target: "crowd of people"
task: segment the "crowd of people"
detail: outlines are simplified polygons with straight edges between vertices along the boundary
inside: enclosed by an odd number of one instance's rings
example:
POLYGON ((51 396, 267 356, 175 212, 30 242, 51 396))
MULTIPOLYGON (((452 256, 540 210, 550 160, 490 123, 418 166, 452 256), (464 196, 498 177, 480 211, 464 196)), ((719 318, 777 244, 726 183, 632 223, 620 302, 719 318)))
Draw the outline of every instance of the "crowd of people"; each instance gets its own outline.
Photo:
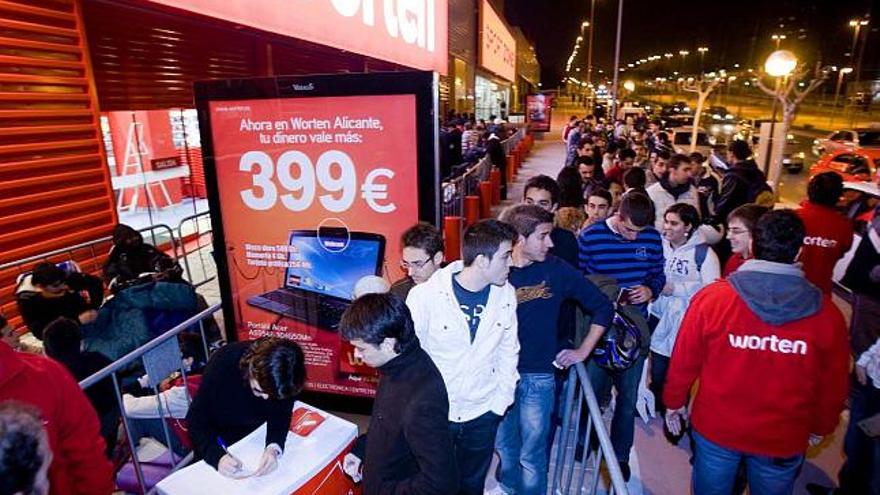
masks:
MULTIPOLYGON (((379 371, 380 379, 368 430, 345 459, 343 471, 362 484, 364 493, 482 494, 487 476, 495 476, 505 494, 545 494, 550 452, 559 423, 566 368, 582 363, 602 408, 613 408, 610 441, 625 481, 629 479, 637 409, 641 400, 653 404, 671 445, 687 436, 692 455, 692 490, 696 495, 742 493, 791 494, 808 448, 834 432, 849 398, 850 417, 844 444, 845 461, 836 488, 811 487, 813 491, 843 494, 880 493, 880 303, 880 206, 875 206, 842 282, 854 293, 850 328, 832 298, 832 270, 851 245, 856 226, 835 208, 844 193, 840 176, 830 172, 811 178, 805 201, 796 209, 774 208, 771 194, 746 142, 734 141, 723 157, 676 153, 657 122, 620 122, 608 126, 589 117, 571 120, 564 133, 566 155, 556 178, 538 175, 526 181, 522 195, 497 218, 468 225, 461 237, 461 259, 446 263, 442 234, 432 225, 419 223, 401 235, 401 279, 360 291, 338 324, 340 335, 354 347, 356 357, 379 371), (500 458, 497 471, 488 473, 495 453, 500 458)), ((47 358, 13 351, 12 345, 0 344, 0 400, 14 403, 0 407, 0 493, 110 493, 113 485, 102 436, 104 421, 116 421, 120 412, 81 392, 73 378, 102 365, 101 356, 81 352, 78 342, 88 342, 106 304, 95 304, 87 276, 68 277, 52 264, 35 268, 21 302, 26 323, 45 340, 47 358)), ((185 420, 193 452, 227 477, 261 476, 277 468, 294 401, 305 383, 304 353, 295 342, 268 337, 224 346, 208 362, 189 405, 182 384, 169 384, 161 396, 176 420, 185 420), (254 473, 225 448, 266 422, 265 450, 254 473)), ((166 282, 127 285, 125 273, 143 272, 130 258, 147 249, 122 233, 110 273, 121 274, 124 290, 166 282)), ((479 147, 486 124, 462 122, 461 148, 479 147)), ((581 461, 599 448, 593 440, 577 448, 581 461)), ((125 397, 125 413, 136 419, 137 397, 125 397)))
MULTIPOLYGON (((811 178, 805 201, 796 209, 774 208, 773 197, 747 143, 737 140, 708 167, 708 157, 675 153, 658 123, 603 125, 586 118, 566 128, 567 154, 556 179, 543 175, 528 179, 520 202, 494 218, 468 226, 462 237, 462 259, 445 265, 439 231, 426 224, 416 225, 403 235, 402 265, 408 276, 394 284, 391 294, 357 298, 340 328, 366 362, 382 374, 375 411, 396 411, 373 416, 366 446, 349 455, 347 473, 363 476, 367 494, 420 486, 418 493, 482 493, 487 476, 495 476, 503 493, 546 493, 549 452, 558 423, 562 370, 582 361, 603 408, 613 407, 610 436, 624 478, 629 480, 636 408, 648 389, 669 443, 676 445, 687 435, 693 458, 692 491, 697 494, 792 493, 808 448, 834 432, 849 398, 850 418, 844 444, 845 462, 836 488, 811 486, 813 493, 877 493, 880 481, 877 428, 880 391, 877 312, 880 206, 876 206, 843 281, 855 299, 850 328, 831 297, 833 267, 853 243, 854 223, 836 209, 844 193, 840 176, 829 172, 811 178), (492 475, 487 471, 496 452, 500 463, 492 475), (427 412, 423 403, 446 405, 427 412)), ((579 446, 578 459, 597 448, 592 443, 579 446)))

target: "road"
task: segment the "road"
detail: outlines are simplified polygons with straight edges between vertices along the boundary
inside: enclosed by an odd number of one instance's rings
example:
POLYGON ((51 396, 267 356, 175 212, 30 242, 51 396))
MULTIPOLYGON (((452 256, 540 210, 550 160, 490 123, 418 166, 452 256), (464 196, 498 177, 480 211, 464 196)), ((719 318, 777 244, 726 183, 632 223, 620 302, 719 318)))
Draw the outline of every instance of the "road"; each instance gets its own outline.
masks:
MULTIPOLYGON (((806 196, 806 192, 810 167, 815 163, 816 159, 812 152, 812 141, 817 137, 825 135, 828 131, 822 130, 814 130, 819 127, 815 125, 808 125, 811 129, 806 129, 800 126, 792 128, 790 132, 798 143, 794 148, 794 152, 803 152, 805 156, 804 169, 795 175, 784 171, 780 179, 780 201, 786 205, 798 205, 806 196)), ((727 108, 731 113, 735 113, 737 119, 769 118, 771 116, 769 103, 762 105, 760 101, 745 102, 739 99, 735 102, 729 100, 727 108)), ((646 99, 654 103, 670 103, 674 101, 687 101, 694 109, 696 101, 680 93, 676 95, 650 95, 646 99)), ((815 116, 805 115, 796 119, 795 124, 803 124, 803 122, 813 122, 813 124, 828 123, 829 119, 824 116, 815 116)), ((723 99, 720 103, 712 102, 712 104, 725 104, 723 99)))

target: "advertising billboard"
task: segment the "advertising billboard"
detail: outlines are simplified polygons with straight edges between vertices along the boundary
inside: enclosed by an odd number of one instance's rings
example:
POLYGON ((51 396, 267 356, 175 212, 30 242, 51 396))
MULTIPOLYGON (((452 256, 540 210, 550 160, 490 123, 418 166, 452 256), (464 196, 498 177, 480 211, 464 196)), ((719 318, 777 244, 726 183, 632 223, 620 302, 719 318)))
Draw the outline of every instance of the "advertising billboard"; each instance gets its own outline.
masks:
POLYGON ((528 94, 526 104, 527 108, 526 117, 530 130, 537 132, 549 132, 551 123, 552 102, 553 96, 542 94, 528 94))
POLYGON ((223 0, 150 0, 152 2, 267 31, 349 51, 414 68, 435 71, 446 75, 448 60, 448 0, 442 0, 223 0))
POLYGON ((479 64, 486 69, 509 81, 514 81, 516 77, 516 44, 515 39, 501 18, 487 0, 482 0, 480 11, 480 39, 479 64))
POLYGON ((341 314, 350 303, 356 283, 365 277, 380 276, 391 282, 403 275, 400 269, 400 234, 421 219, 436 224, 438 213, 436 151, 436 75, 426 72, 286 77, 200 82, 195 87, 202 136, 217 263, 227 332, 242 340, 271 335, 295 340, 305 351, 309 390, 371 397, 375 389, 375 373, 354 359, 352 348, 340 339, 338 325, 341 314))

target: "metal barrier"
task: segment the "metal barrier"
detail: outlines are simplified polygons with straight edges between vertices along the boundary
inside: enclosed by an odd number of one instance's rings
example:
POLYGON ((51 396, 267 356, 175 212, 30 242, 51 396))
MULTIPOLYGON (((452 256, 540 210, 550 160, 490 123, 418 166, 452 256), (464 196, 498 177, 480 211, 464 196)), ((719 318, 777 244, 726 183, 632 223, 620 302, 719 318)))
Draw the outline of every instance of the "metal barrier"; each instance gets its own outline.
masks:
POLYGON ((572 494, 596 494, 603 460, 610 476, 609 494, 628 495, 628 489, 623 477, 607 431, 604 425, 600 408, 583 363, 578 363, 570 369, 565 388, 565 400, 562 412, 563 423, 558 437, 555 466, 551 475, 550 485, 552 495, 572 494), (594 454, 590 454, 589 449, 591 436, 595 436, 599 443, 599 450, 594 454), (581 461, 576 460, 577 445, 581 445, 585 456, 590 455, 581 461), (588 413, 584 431, 580 432, 584 404, 588 413), (591 479, 586 480, 586 475, 589 470, 591 479))
MULTIPOLYGON (((132 351, 96 373, 79 382, 80 387, 85 390, 108 378, 112 380, 125 434, 126 441, 131 453, 140 493, 147 494, 155 493, 155 487, 148 491, 140 460, 137 457, 137 446, 134 441, 131 431, 130 419, 125 413, 124 403, 120 386, 119 373, 126 371, 136 360, 141 360, 149 378, 149 385, 153 390, 157 404, 157 411, 160 418, 170 417, 165 411, 159 396, 158 385, 173 372, 179 371, 183 380, 187 398, 190 403, 192 399, 189 394, 186 370, 183 363, 177 336, 198 323, 206 358, 210 349, 205 334, 204 321, 222 309, 217 303, 155 338, 142 346, 132 351)), ((185 465, 193 459, 192 452, 181 458, 176 455, 171 447, 171 432, 167 423, 164 419, 162 423, 165 443, 171 456, 172 465, 169 470, 173 471, 185 465)))
POLYGON ((181 248, 181 257, 184 263, 185 275, 188 281, 196 288, 210 282, 216 278, 216 264, 212 255, 205 256, 205 248, 213 249, 213 232, 209 210, 201 213, 182 218, 177 230, 181 248), (190 264, 190 258, 192 254, 197 254, 198 266, 199 270, 197 275, 190 264), (195 234, 196 249, 188 250, 186 239, 195 234), (204 239, 208 241, 203 243, 204 239))
MULTIPOLYGON (((100 259, 109 251, 109 245, 103 253, 97 252, 96 247, 102 244, 112 244, 112 236, 106 236, 94 240, 55 250, 10 262, 0 265, 0 272, 11 269, 16 269, 20 275, 28 271, 31 264, 58 258, 65 258, 69 261, 75 261, 83 271, 88 273, 99 272, 103 267, 100 259), (84 262, 82 256, 77 256, 78 251, 89 250, 84 262), (91 263, 91 268, 87 265, 91 263)), ((154 245, 159 246, 163 237, 162 235, 157 236, 157 230, 164 232, 172 246, 175 260, 177 257, 177 241, 171 227, 164 224, 158 224, 138 230, 143 235, 148 233, 154 245)))
MULTIPOLYGON (((488 154, 460 175, 441 184, 441 205, 442 217, 454 216, 459 217, 464 216, 464 197, 478 194, 479 183, 489 179, 489 175, 492 169, 492 164, 488 154)), ((511 137, 501 143, 506 156, 526 135, 526 128, 522 127, 511 137)))

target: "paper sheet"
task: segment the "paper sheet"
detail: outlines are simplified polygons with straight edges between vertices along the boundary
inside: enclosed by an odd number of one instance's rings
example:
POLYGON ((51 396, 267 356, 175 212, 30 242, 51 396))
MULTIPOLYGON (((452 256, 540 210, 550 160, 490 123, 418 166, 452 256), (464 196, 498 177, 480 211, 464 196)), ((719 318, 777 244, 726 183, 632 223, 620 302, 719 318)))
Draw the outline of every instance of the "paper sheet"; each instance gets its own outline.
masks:
MULTIPOLYGON (((358 430, 356 425, 298 401, 293 409, 304 407, 327 418, 305 438, 289 431, 283 455, 278 459, 278 468, 268 475, 237 480, 224 477, 213 468, 202 461, 180 470, 165 479, 157 485, 159 493, 165 495, 246 495, 289 495, 305 484, 331 462, 356 438, 358 430)), ((244 462, 246 471, 255 471, 264 450, 266 429, 265 423, 256 430, 240 441, 229 447, 229 452, 244 462)))

